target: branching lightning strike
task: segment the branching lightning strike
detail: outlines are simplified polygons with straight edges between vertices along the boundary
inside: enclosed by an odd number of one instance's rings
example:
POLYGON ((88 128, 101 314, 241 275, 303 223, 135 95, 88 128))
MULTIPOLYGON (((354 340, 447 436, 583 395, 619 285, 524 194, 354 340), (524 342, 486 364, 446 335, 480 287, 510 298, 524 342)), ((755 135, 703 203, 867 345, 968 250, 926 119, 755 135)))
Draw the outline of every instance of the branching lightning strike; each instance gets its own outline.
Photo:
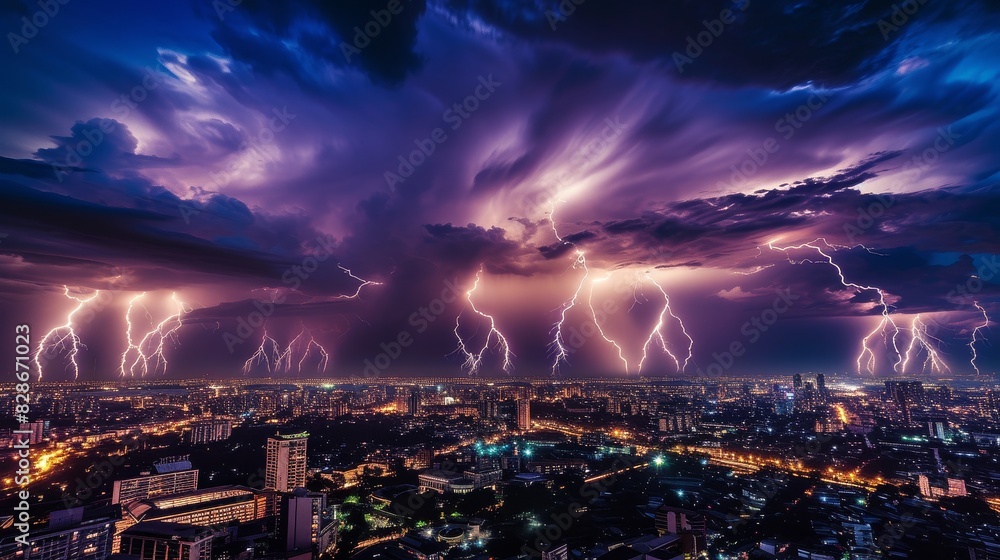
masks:
MULTIPOLYGON (((860 291, 874 291, 878 294, 882 317, 875 329, 862 339, 860 352, 856 360, 858 374, 865 367, 870 374, 875 374, 876 364, 876 355, 869 345, 872 338, 881 333, 886 347, 891 342, 893 351, 897 357, 893 367, 895 372, 904 358, 898 347, 897 340, 900 329, 892 319, 889 305, 886 301, 884 292, 881 288, 854 283, 847 280, 841 267, 836 263, 831 255, 825 252, 819 243, 829 249, 842 249, 847 247, 832 245, 823 238, 819 238, 810 242, 783 247, 776 247, 773 240, 767 243, 769 249, 783 252, 790 263, 794 264, 813 263, 825 263, 830 265, 836 270, 842 286, 860 291), (823 257, 822 261, 807 259, 796 261, 787 253, 792 250, 800 250, 804 248, 808 248, 813 250, 823 257)), ((873 254, 880 254, 867 247, 859 246, 873 254)))
POLYGON ((661 293, 664 299, 664 306, 658 317, 658 321, 651 331, 643 347, 641 360, 638 365, 638 372, 641 373, 642 367, 647 357, 647 350, 655 339, 663 350, 674 362, 678 373, 684 372, 693 356, 693 348, 694 342, 681 319, 674 314, 670 305, 670 299, 664 288, 647 272, 644 275, 646 280, 655 286, 661 293), (676 321, 680 327, 681 331, 688 341, 687 354, 682 364, 677 357, 669 348, 663 333, 667 314, 676 321))
MULTIPOLYGON (((684 371, 692 357, 693 341, 680 318, 673 313, 670 306, 670 300, 663 287, 646 272, 645 279, 656 287, 664 297, 664 307, 643 348, 643 356, 638 366, 640 372, 647 355, 647 349, 655 339, 664 351, 674 360, 678 372, 684 371), (667 314, 677 321, 689 343, 687 353, 683 363, 670 351, 663 331, 667 314)), ((588 266, 585 252, 576 245, 560 236, 555 219, 556 205, 563 200, 554 200, 549 213, 549 220, 554 235, 560 243, 574 247, 575 257, 572 269, 581 268, 585 271, 571 297, 561 305, 559 319, 552 328, 553 339, 549 347, 553 349, 554 357, 551 372, 553 376, 557 375, 561 364, 567 363, 570 352, 563 334, 563 328, 568 312, 576 306, 581 292, 590 277, 591 272, 588 266)), ((610 278, 610 273, 603 277, 590 280, 590 288, 587 303, 591 318, 601 337, 615 347, 619 359, 624 365, 625 373, 629 373, 629 366, 621 345, 607 335, 600 323, 597 312, 593 304, 594 285, 603 282, 610 278)), ((633 290, 633 303, 630 310, 640 302, 637 294, 633 290)))
POLYGON ((911 325, 911 338, 903 360, 900 365, 900 373, 909 373, 909 364, 919 353, 922 348, 926 355, 924 360, 921 364, 921 371, 929 371, 933 373, 943 373, 950 372, 950 369, 941 356, 937 346, 944 342, 930 334, 927 324, 921 319, 921 315, 917 314, 913 319, 911 325))
POLYGON ((75 380, 79 375, 79 365, 76 359, 80 349, 86 347, 76 332, 73 323, 75 315, 89 303, 99 296, 100 290, 95 290, 88 298, 81 298, 71 294, 68 286, 64 286, 64 296, 77 302, 77 306, 68 314, 65 323, 50 330, 40 340, 34 358, 38 372, 38 379, 41 380, 43 375, 43 363, 42 356, 44 352, 65 352, 68 363, 66 367, 73 370, 75 380))
POLYGON ((508 341, 501 331, 497 329, 495 318, 491 315, 480 311, 476 306, 473 300, 473 294, 478 288, 483 268, 481 267, 477 273, 472 287, 465 293, 469 308, 483 319, 489 320, 490 330, 487 334, 482 347, 477 351, 471 351, 459 331, 461 324, 462 312, 457 315, 454 331, 458 346, 455 351, 466 357, 462 367, 471 375, 475 374, 481 366, 485 353, 490 347, 490 341, 495 337, 496 343, 503 355, 502 369, 508 374, 512 368, 512 359, 514 355, 511 351, 508 341))

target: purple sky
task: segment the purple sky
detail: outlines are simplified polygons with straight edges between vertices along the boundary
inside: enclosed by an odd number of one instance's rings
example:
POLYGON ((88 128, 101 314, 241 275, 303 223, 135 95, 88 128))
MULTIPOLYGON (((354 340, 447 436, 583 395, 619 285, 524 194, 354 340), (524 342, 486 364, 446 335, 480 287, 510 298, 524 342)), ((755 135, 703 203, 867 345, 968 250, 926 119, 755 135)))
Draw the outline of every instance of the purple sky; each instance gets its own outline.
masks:
POLYGON ((570 2, 469 0, 319 3, 222 2, 183 4, 69 3, 43 19, 36 3, 7 4, 2 20, 9 41, 0 58, 9 82, 0 94, 0 255, 3 328, 27 323, 44 379, 211 376, 503 375, 539 376, 858 372, 875 377, 997 371, 1000 359, 992 316, 1000 313, 998 64, 1000 12, 988 2, 929 3, 857 2, 570 2))

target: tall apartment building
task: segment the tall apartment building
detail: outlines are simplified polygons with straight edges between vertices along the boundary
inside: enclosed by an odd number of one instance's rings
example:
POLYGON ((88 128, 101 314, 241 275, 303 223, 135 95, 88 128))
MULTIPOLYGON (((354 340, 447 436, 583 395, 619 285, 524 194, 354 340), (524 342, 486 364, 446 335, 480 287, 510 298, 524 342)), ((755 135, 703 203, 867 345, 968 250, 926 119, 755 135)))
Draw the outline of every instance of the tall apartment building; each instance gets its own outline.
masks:
POLYGON ((517 426, 519 431, 526 431, 530 429, 530 400, 525 398, 517 400, 517 426))
POLYGON ((306 481, 307 433, 286 435, 278 435, 267 439, 265 474, 265 488, 272 489, 282 492, 287 492, 299 487, 304 487, 306 481))

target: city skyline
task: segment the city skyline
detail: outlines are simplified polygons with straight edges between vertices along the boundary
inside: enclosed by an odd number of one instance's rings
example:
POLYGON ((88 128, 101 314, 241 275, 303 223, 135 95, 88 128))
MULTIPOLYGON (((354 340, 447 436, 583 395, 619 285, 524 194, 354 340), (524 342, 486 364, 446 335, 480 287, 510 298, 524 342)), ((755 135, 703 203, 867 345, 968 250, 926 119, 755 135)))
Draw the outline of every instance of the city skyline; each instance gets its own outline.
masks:
POLYGON ((0 105, 9 128, 0 137, 0 312, 6 329, 30 325, 34 376, 44 381, 132 378, 339 378, 387 376, 684 377, 817 371, 884 378, 995 374, 1000 366, 995 320, 998 313, 997 64, 996 6, 988 2, 900 5, 882 0, 857 4, 714 2, 668 7, 656 3, 409 1, 363 8, 294 2, 286 7, 224 1, 147 7, 104 4, 101 10, 62 3, 53 15, 32 4, 6 13, 9 44, 0 63, 17 78, 0 105))

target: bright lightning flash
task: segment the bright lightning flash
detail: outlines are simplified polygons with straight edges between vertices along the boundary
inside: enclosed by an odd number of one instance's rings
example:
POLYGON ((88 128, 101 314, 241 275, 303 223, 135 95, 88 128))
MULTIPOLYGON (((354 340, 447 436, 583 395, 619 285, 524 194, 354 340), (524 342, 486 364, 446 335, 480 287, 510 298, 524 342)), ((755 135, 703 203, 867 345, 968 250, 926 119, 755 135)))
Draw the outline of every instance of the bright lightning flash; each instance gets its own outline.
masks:
POLYGON ((143 292, 136 295, 130 300, 124 316, 126 327, 126 340, 127 346, 122 355, 120 361, 119 370, 121 377, 132 376, 136 368, 141 362, 141 371, 146 371, 148 368, 148 360, 139 344, 136 344, 132 334, 134 326, 131 319, 132 311, 136 304, 141 305, 140 301, 147 294, 143 292), (134 353, 135 359, 131 365, 127 367, 128 357, 134 353))
POLYGON ((269 372, 274 371, 275 365, 280 358, 281 354, 277 341, 273 338, 269 336, 265 327, 263 332, 261 344, 256 351, 245 363, 243 369, 244 373, 248 373, 257 365, 264 364, 269 372))
POLYGON ((911 324, 911 339, 900 367, 900 373, 907 373, 910 362, 917 355, 922 348, 925 352, 926 356, 924 361, 921 365, 921 371, 928 370, 933 373, 945 373, 951 370, 941 357, 937 347, 942 341, 930 334, 927 324, 921 319, 921 315, 917 313, 911 324))
POLYGON ((471 375, 476 373, 481 366, 485 353, 490 347, 491 340, 496 338, 496 344, 500 349, 503 355, 502 368, 508 374, 512 368, 512 354, 507 338, 497 329, 494 317, 479 310, 474 303, 473 295, 478 288, 483 270, 482 266, 477 273, 472 287, 465 293, 469 308, 481 318, 489 321, 490 327, 482 346, 478 351, 470 350, 459 331, 461 324, 462 313, 457 316, 454 331, 458 346, 456 351, 465 357, 463 368, 471 375))
POLYGON ((975 344, 980 330, 988 327, 990 323, 990 319, 987 314, 985 309, 980 305, 978 301, 974 301, 975 307, 983 314, 984 323, 974 328, 969 346, 972 354, 972 357, 970 363, 978 375, 980 371, 976 363, 978 356, 975 344))
POLYGON ((171 293, 171 299, 176 306, 177 312, 164 319, 143 337, 137 346, 141 357, 134 362, 130 373, 134 375, 134 369, 138 368, 141 377, 159 372, 165 374, 168 367, 168 361, 166 357, 169 342, 174 348, 180 345, 178 332, 184 325, 183 316, 192 310, 185 302, 179 300, 176 293, 171 293))
POLYGON ((68 314, 65 323, 52 329, 41 338, 34 358, 38 371, 38 379, 41 380, 43 372, 42 354, 46 351, 53 352, 65 352, 69 362, 67 367, 73 370, 75 380, 79 375, 79 365, 76 358, 81 348, 86 348, 74 328, 73 324, 74 316, 99 295, 101 291, 95 290, 88 298, 81 298, 71 294, 68 286, 64 286, 64 295, 78 303, 76 307, 68 314))
MULTIPOLYGON (((836 271, 842 286, 860 291, 874 291, 878 294, 882 317, 875 329, 862 339, 860 352, 856 360, 859 375, 863 367, 871 374, 875 374, 876 362, 876 353, 871 349, 870 341, 880 333, 886 345, 890 343, 898 359, 893 365, 894 371, 899 366, 903 358, 897 344, 897 338, 900 330, 891 317, 890 308, 885 298, 885 292, 878 287, 859 284, 847 280, 842 269, 834 260, 831 254, 826 253, 823 247, 836 250, 849 247, 833 246, 822 237, 811 242, 783 247, 776 247, 773 240, 767 243, 769 249, 785 253, 790 264, 816 263, 817 261, 806 259, 796 261, 787 253, 793 250, 812 249, 822 257, 824 262, 832 266, 836 271), (889 332, 891 328, 891 337, 889 332)), ((870 248, 860 246, 866 250, 875 254, 870 248)))
POLYGON ((641 373, 642 366, 646 359, 648 349, 655 339, 662 349, 674 362, 678 373, 684 372, 693 356, 693 340, 680 318, 675 315, 670 306, 670 299, 662 285, 655 281, 647 271, 644 278, 656 287, 664 297, 664 306, 660 313, 656 324, 651 331, 643 347, 643 354, 638 366, 638 372, 641 373), (677 357, 669 348, 663 332, 667 315, 677 322, 683 334, 688 339, 687 353, 682 365, 677 357))
POLYGON ((296 372, 301 372, 307 358, 311 355, 313 350, 319 353, 320 359, 317 368, 317 372, 325 372, 329 363, 329 353, 322 345, 317 342, 311 331, 307 331, 303 325, 301 330, 297 336, 291 340, 286 348, 274 363, 274 372, 281 370, 288 372, 292 371, 293 363, 297 364, 296 372), (300 356, 296 362, 296 355, 300 356))

